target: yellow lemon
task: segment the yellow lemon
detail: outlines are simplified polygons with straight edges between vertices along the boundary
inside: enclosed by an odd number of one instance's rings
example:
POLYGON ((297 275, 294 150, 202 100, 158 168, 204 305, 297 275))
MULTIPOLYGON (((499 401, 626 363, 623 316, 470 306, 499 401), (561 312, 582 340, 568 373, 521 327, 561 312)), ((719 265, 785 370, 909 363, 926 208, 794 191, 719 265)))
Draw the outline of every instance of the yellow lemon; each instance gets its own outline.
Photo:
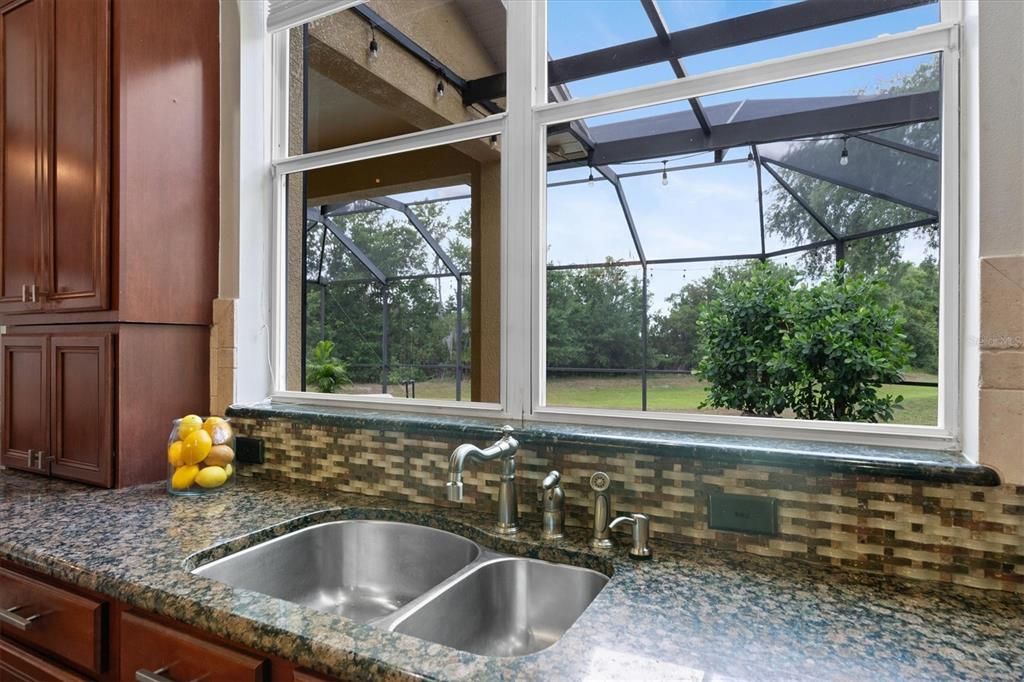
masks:
POLYGON ((215 488, 221 486, 227 479, 227 473, 224 468, 217 466, 209 466, 200 470, 195 478, 195 482, 203 488, 215 488))
POLYGON ((211 449, 204 462, 207 466, 223 466, 232 462, 235 456, 234 452, 228 445, 214 445, 211 449))
POLYGON ((184 441, 192 433, 201 429, 203 425, 203 420, 198 415, 190 414, 181 419, 178 429, 178 439, 184 441))
POLYGON ((226 475, 227 478, 231 478, 234 472, 233 465, 229 464, 227 464, 224 468, 226 475))
POLYGON ((218 417, 210 417, 203 423, 202 428, 210 435, 214 445, 222 445, 230 441, 232 434, 232 430, 229 424, 225 419, 218 417))
POLYGON ((172 466, 178 467, 184 464, 182 457, 183 455, 183 442, 179 440, 175 441, 169 446, 167 451, 168 461, 172 466))
POLYGON ((189 488, 196 479, 200 471, 198 465, 185 465, 178 468, 173 475, 171 482, 173 489, 182 490, 189 488))
POLYGON ((182 459, 187 464, 197 464, 203 461, 209 453, 212 447, 212 440, 208 433, 200 429, 191 433, 183 442, 182 459))

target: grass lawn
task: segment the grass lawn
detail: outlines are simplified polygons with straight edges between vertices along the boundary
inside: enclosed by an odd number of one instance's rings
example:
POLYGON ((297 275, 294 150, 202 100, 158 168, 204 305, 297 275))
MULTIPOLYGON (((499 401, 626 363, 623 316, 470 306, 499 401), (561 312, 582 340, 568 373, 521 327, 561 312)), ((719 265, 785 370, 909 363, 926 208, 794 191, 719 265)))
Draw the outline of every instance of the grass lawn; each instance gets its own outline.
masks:
MULTIPOLYGON (((640 376, 610 376, 606 377, 557 377, 549 380, 547 386, 547 401, 550 406, 561 406, 639 410, 641 406, 640 376)), ((648 376, 648 407, 651 411, 737 414, 728 410, 699 410, 698 406, 704 398, 704 385, 691 375, 665 375, 653 374, 648 376)), ((937 407, 937 387, 888 385, 887 393, 904 395, 903 408, 895 412, 895 423, 923 425, 936 425, 937 407)), ((416 398, 454 400, 454 380, 434 380, 416 383, 416 398)), ((936 377, 927 375, 913 375, 906 378, 921 381, 934 381, 936 377)), ((399 385, 391 390, 396 397, 404 397, 404 388, 399 385)), ((468 399, 470 392, 469 380, 463 383, 463 398, 468 399)), ((377 387, 355 387, 357 392, 380 391, 377 387)))

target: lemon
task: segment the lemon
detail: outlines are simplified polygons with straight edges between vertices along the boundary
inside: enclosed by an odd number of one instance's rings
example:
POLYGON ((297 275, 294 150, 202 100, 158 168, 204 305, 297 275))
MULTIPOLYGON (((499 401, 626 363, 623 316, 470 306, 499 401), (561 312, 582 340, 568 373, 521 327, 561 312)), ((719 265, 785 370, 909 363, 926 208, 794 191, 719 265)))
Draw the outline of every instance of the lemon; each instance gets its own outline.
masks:
POLYGON ((210 417, 203 423, 202 428, 210 435, 214 445, 222 445, 230 441, 232 434, 232 429, 225 419, 218 417, 210 417))
POLYGON ((182 457, 183 453, 183 442, 179 440, 172 442, 167 451, 168 461, 172 466, 178 467, 184 464, 182 457))
POLYGON ((234 472, 233 466, 231 464, 227 464, 224 468, 226 475, 227 478, 231 478, 234 472))
POLYGON ((191 434, 199 430, 203 427, 203 420, 197 415, 191 414, 181 418, 178 430, 178 439, 184 441, 191 434))
POLYGON ((176 470, 172 477, 171 484, 174 489, 181 490, 189 488, 196 479, 200 471, 198 465, 183 465, 176 470))
POLYGON ((195 478, 195 482, 203 488, 215 488, 224 484, 228 477, 225 469, 218 466, 209 466, 200 470, 195 478))
POLYGON ((228 445, 214 445, 205 459, 204 463, 209 466, 223 466, 232 462, 235 456, 234 452, 228 445))
POLYGON ((209 434, 200 429, 194 431, 184 439, 183 443, 182 456, 183 462, 187 464, 197 464, 203 461, 209 453, 212 447, 212 440, 209 434))

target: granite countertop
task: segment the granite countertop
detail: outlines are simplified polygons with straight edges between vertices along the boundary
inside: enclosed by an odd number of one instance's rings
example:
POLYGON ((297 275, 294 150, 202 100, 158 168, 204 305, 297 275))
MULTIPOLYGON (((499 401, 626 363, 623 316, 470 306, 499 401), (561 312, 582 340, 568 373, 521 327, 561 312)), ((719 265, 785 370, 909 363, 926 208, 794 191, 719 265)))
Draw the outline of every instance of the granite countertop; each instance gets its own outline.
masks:
POLYGON ((0 557, 269 653, 323 673, 358 679, 460 678, 475 679, 865 679, 1024 679, 1024 600, 1020 596, 896 580, 723 551, 656 543, 653 562, 630 562, 622 548, 602 553, 587 549, 585 531, 575 531, 557 545, 540 543, 533 527, 511 542, 480 530, 491 520, 479 514, 246 480, 219 494, 196 499, 170 498, 158 484, 121 490, 102 490, 5 471, 0 474, 0 557), (485 658, 364 625, 189 574, 185 567, 314 522, 344 518, 398 519, 452 530, 499 551, 577 563, 611 572, 612 579, 579 620, 552 648, 521 658, 485 658))

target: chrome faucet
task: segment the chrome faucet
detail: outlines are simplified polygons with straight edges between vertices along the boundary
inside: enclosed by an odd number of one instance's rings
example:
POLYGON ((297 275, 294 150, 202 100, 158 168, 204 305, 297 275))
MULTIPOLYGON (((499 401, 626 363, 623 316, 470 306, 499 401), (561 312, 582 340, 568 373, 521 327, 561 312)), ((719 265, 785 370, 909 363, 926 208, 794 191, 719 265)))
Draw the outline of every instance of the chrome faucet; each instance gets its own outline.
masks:
POLYGON ((538 487, 538 501, 543 504, 542 539, 558 539, 564 537, 564 514, 565 494, 560 482, 560 472, 551 470, 538 487))
POLYGON ((512 434, 513 428, 507 425, 501 428, 502 438, 489 447, 481 449, 471 444, 463 444, 457 447, 450 456, 446 488, 448 501, 461 502, 463 498, 463 486, 462 477, 464 464, 467 459, 482 461, 500 460, 501 466, 496 531, 501 534, 515 534, 518 530, 517 494, 515 481, 516 469, 516 461, 515 457, 519 444, 512 434))

